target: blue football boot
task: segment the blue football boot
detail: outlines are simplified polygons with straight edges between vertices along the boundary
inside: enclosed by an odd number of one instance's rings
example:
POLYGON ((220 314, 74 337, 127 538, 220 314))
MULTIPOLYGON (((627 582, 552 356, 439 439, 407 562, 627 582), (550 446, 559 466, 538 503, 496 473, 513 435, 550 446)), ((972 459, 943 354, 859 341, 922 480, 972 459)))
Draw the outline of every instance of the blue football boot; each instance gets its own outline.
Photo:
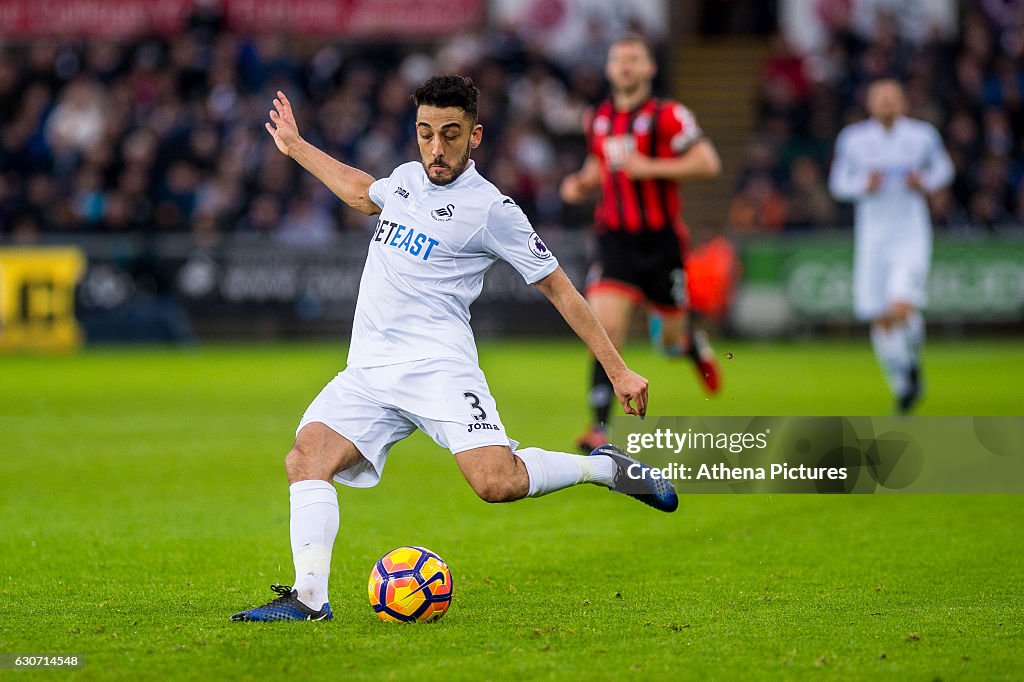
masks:
POLYGON ((661 511, 672 512, 678 508, 678 497, 671 482, 663 478, 653 476, 654 468, 632 458, 614 445, 609 444, 598 447, 591 452, 589 456, 604 455, 610 457, 616 465, 615 478, 610 490, 627 495, 661 511))
POLYGON ((301 602, 297 596, 297 591, 288 586, 278 584, 270 587, 279 596, 266 604, 232 615, 231 621, 267 622, 274 621, 314 621, 333 620, 333 613, 328 602, 319 611, 315 611, 301 602))

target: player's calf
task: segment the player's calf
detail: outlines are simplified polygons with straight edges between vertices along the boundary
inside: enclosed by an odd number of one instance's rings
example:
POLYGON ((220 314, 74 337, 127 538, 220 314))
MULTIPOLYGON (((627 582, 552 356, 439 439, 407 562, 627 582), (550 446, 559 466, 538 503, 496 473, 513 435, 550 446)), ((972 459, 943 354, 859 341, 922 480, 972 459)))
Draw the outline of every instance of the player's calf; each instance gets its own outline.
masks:
POLYGON ((503 481, 495 479, 479 482, 472 486, 474 491, 478 496, 482 500, 489 503, 500 503, 516 501, 525 497, 527 491, 524 487, 513 482, 503 481))
POLYGON ((699 377, 707 392, 712 394, 717 393, 720 387, 720 373, 713 349, 710 344, 706 333, 702 330, 694 330, 690 336, 690 347, 689 354, 695 365, 699 377))
POLYGON ((896 408, 897 414, 902 415, 908 415, 921 397, 923 387, 920 369, 919 365, 914 364, 907 372, 905 390, 898 396, 896 408))
POLYGON ((464 477, 478 496, 487 503, 511 502, 526 497, 529 491, 529 476, 521 460, 513 455, 511 449, 506 446, 486 446, 457 453, 455 459, 464 477))

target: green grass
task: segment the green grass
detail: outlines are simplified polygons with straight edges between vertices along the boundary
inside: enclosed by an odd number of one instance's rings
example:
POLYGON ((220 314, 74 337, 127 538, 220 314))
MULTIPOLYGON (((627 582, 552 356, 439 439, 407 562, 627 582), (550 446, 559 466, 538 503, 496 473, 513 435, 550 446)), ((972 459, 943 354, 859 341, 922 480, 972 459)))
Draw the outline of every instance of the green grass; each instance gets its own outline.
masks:
MULTIPOLYGON (((344 351, 337 345, 254 346, 88 351, 74 358, 4 357, 0 368, 0 653, 73 653, 85 656, 85 667, 68 675, 91 679, 122 678, 268 679, 294 673, 300 679, 619 679, 632 673, 645 679, 1020 679, 1024 673, 1024 555, 1019 547, 1024 508, 1014 496, 690 496, 675 515, 664 515, 590 486, 510 505, 488 506, 475 498, 447 454, 418 434, 394 448, 382 483, 372 490, 341 490, 342 527, 331 567, 335 622, 312 624, 232 624, 227 615, 272 597, 267 585, 292 578, 282 460, 301 410, 343 363, 344 351), (422 544, 440 553, 453 569, 456 595, 451 611, 436 625, 404 626, 380 623, 366 604, 365 579, 375 558, 401 544, 422 544)), ((674 365, 637 345, 627 355, 652 381, 651 413, 727 415, 887 415, 890 401, 866 342, 781 345, 719 342, 719 353, 730 352, 723 395, 709 401, 699 394, 690 367, 674 365)), ((587 419, 582 396, 588 364, 575 342, 484 343, 480 357, 510 434, 527 444, 564 449, 587 419)), ((1024 351, 1016 341, 929 345, 926 367, 929 393, 921 414, 1024 415, 1020 377, 1024 351)), ((20 672, 25 679, 54 674, 20 672)))

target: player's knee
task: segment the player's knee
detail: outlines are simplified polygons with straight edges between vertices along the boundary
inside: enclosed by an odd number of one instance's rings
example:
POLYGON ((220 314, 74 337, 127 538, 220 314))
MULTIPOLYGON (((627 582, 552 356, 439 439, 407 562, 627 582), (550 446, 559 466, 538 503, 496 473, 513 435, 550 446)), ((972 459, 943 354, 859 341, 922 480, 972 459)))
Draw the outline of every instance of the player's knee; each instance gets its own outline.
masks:
POLYGON ((286 455, 284 461, 286 472, 290 480, 304 468, 304 464, 306 457, 302 451, 297 446, 293 446, 286 455))
POLYGON ((676 356, 680 354, 680 351, 688 346, 688 342, 684 344, 685 335, 674 334, 670 336, 664 336, 660 339, 659 348, 660 352, 670 356, 676 356))
POLYGON ((913 310, 913 307, 908 304, 898 304, 893 306, 889 313, 889 316, 893 324, 903 324, 908 318, 913 310))
POLYGON ((320 462, 315 455, 297 442, 289 451, 285 457, 285 467, 289 483, 303 480, 324 479, 329 478, 324 469, 324 463, 320 462))

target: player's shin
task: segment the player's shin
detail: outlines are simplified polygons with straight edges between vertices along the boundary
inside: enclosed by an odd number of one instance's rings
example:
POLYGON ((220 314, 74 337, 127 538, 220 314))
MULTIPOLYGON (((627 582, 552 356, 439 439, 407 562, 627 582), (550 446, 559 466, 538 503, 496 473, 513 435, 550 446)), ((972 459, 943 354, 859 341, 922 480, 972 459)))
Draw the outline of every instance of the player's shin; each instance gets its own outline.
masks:
POLYGON ((610 487, 614 483, 615 465, 609 457, 588 457, 530 447, 519 449, 514 453, 525 465, 530 481, 528 497, 536 497, 582 483, 594 483, 610 487))
POLYGON ((876 357, 884 372, 892 395, 898 398, 907 391, 907 372, 911 365, 911 355, 904 325, 894 325, 886 328, 876 323, 871 326, 871 341, 876 357))
POLYGON ((916 310, 912 310, 908 315, 901 326, 908 357, 908 364, 906 370, 906 385, 904 391, 897 398, 897 411, 902 414, 907 414, 920 398, 923 391, 923 382, 921 368, 921 350, 923 345, 925 333, 925 326, 922 314, 916 310))
POLYGON ((925 334, 925 326, 923 316, 920 311, 914 310, 907 315, 905 323, 907 339, 914 364, 919 364, 919 358, 920 350, 924 342, 925 334))
POLYGON ((290 536, 296 575, 294 586, 299 600, 314 610, 319 610, 328 600, 328 584, 332 547, 339 528, 339 509, 336 489, 331 483, 320 480, 303 480, 290 485, 290 536))
POLYGON ((601 363, 593 359, 591 386, 589 394, 589 404, 593 412, 595 425, 604 425, 608 419, 614 394, 613 386, 601 363))

